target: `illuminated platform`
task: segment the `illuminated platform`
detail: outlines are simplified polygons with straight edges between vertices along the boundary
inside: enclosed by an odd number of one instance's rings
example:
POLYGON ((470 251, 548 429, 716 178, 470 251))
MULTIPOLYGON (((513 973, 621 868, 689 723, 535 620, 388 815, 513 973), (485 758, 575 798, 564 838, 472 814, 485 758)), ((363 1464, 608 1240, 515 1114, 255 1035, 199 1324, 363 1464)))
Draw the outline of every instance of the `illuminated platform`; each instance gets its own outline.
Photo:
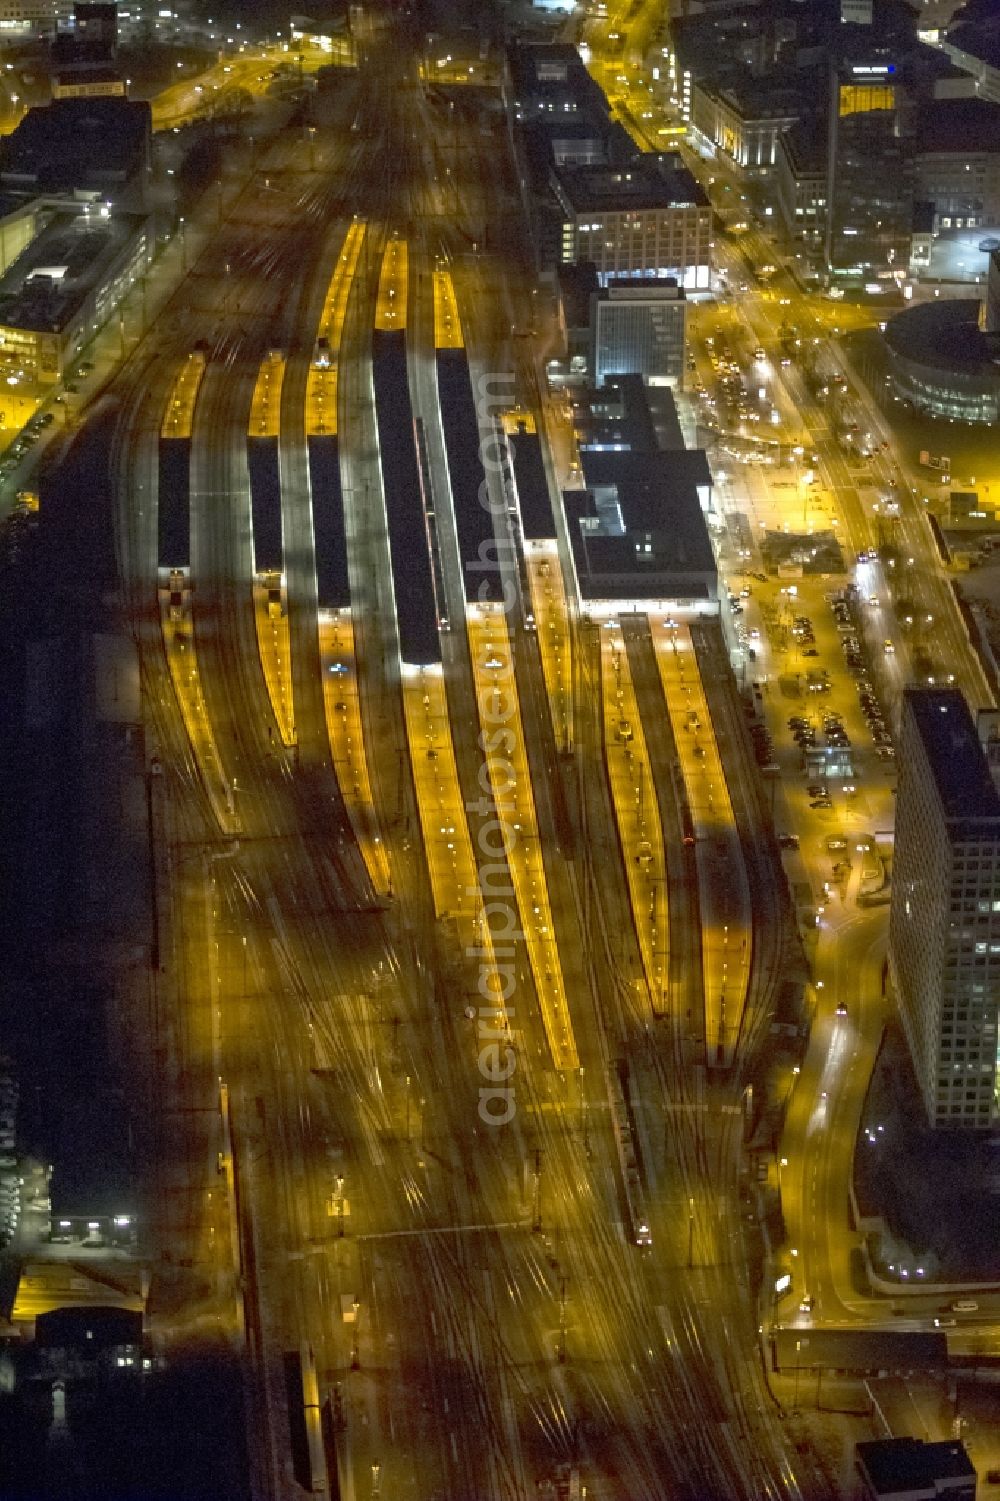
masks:
POLYGON ((284 582, 277 576, 256 577, 253 588, 254 608, 258 647, 266 686, 283 745, 288 749, 296 743, 291 678, 291 656, 289 624, 284 582))
POLYGON ((248 436, 256 438, 277 438, 280 433, 280 418, 281 394, 286 365, 283 355, 278 351, 272 349, 261 363, 252 399, 248 436))
POLYGON ((437 919, 453 923, 459 953, 477 959, 478 983, 474 991, 470 985, 468 1003, 491 1014, 497 1031, 512 1033, 504 1000, 504 986, 496 968, 494 948, 479 888, 479 875, 468 826, 455 757, 443 675, 440 664, 417 669, 405 668, 402 681, 405 718, 420 822, 437 919))
POLYGON ((319 639, 325 715, 334 768, 351 825, 374 888, 381 895, 387 895, 391 884, 388 857, 380 834, 365 751, 356 664, 353 625, 349 609, 319 613, 319 639))
POLYGON ((377 295, 375 315, 375 329, 384 332, 399 332, 406 329, 408 282, 408 250, 406 240, 393 236, 387 243, 382 262, 377 295))
POLYGON ((224 771, 208 712, 201 683, 194 640, 190 590, 181 579, 171 579, 172 587, 159 589, 161 625, 167 663, 178 704, 204 787, 220 827, 226 833, 237 834, 241 826, 237 815, 233 788, 224 771))
POLYGON ((433 275, 434 337, 436 349, 460 349, 464 347, 464 342, 453 283, 450 273, 444 270, 436 270, 433 275))
POLYGON ((669 939, 665 857, 656 791, 650 776, 649 761, 624 641, 620 629, 606 627, 600 631, 601 675, 605 759, 639 947, 654 1014, 666 1010, 669 939))
POLYGON ((661 611, 650 614, 650 626, 657 663, 671 721, 693 827, 702 925, 702 948, 706 1044, 709 1062, 727 1066, 732 1060, 741 1025, 748 987, 752 940, 749 888, 738 831, 689 627, 661 611))
POLYGON ((329 364, 320 366, 315 360, 311 363, 307 378, 306 395, 306 436, 336 436, 338 419, 337 409, 338 389, 339 350, 350 290, 365 238, 366 224, 357 220, 349 228, 326 295, 319 325, 319 339, 325 339, 329 355, 329 364))
POLYGON ((173 385, 161 427, 161 437, 165 439, 191 439, 194 410, 206 366, 205 355, 200 349, 189 354, 180 369, 173 385))
POLYGON ((549 707, 557 748, 566 754, 573 750, 573 702, 572 649, 567 603, 556 542, 525 542, 525 566, 528 577, 531 604, 549 707))
POLYGON ((504 735, 484 735, 486 761, 501 826, 504 848, 517 901, 542 1018, 555 1068, 565 1071, 579 1066, 551 912, 506 619, 501 607, 472 606, 467 613, 468 634, 481 726, 503 726, 504 735))

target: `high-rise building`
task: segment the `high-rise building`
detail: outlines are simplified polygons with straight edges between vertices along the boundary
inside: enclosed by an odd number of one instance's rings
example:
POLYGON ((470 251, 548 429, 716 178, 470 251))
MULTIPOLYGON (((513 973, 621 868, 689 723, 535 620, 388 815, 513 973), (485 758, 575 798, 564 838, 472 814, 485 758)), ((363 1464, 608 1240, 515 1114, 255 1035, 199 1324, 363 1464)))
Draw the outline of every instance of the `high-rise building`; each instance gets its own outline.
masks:
POLYGON ((632 282, 611 281, 606 289, 598 292, 591 298, 591 322, 593 333, 593 355, 591 365, 595 385, 601 386, 607 376, 637 373, 652 384, 682 385, 685 365, 685 331, 686 301, 684 291, 672 280, 646 279, 632 282))
POLYGON ((1000 796, 991 774, 990 757, 963 696, 956 689, 912 689, 904 691, 901 718, 895 849, 889 931, 889 970, 927 1116, 933 1126, 987 1129, 995 1118, 1000 970, 1000 796))
POLYGON ((913 214, 913 149, 908 136, 909 122, 895 63, 880 49, 874 49, 861 61, 834 61, 831 66, 831 93, 828 116, 826 258, 830 270, 875 279, 906 273, 909 264, 913 214))
POLYGON ((674 154, 647 153, 620 167, 577 167, 552 170, 551 181, 562 221, 558 258, 562 263, 589 261, 593 263, 603 286, 613 279, 672 278, 688 290, 708 291, 710 283, 712 232, 712 211, 702 188, 674 154))

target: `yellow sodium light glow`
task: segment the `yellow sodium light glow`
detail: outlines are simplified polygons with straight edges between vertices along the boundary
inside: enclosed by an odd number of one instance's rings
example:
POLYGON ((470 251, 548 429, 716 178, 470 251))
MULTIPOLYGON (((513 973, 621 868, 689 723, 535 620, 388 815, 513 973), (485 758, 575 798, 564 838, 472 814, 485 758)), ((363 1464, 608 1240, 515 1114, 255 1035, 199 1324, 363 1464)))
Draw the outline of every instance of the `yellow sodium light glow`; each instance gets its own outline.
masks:
POLYGON ((274 438, 279 437, 280 423, 281 391, 286 367, 284 356, 278 351, 271 350, 261 363, 252 400, 249 430, 249 437, 274 438))
POLYGON ((751 952, 749 888, 737 826, 689 629, 667 618, 650 618, 655 652, 676 743, 695 836, 701 917, 706 1043, 709 1059, 726 1064, 732 1060, 746 998, 751 952))
POLYGON ((484 735, 486 760, 535 985, 553 1062, 558 1070, 576 1069, 578 1062, 544 870, 509 637, 502 606, 475 605, 467 613, 468 635, 481 725, 489 732, 484 735))
POLYGON ((525 541, 525 557, 531 603, 550 712, 557 748, 566 754, 573 749, 573 693, 571 644, 567 603, 556 542, 552 541, 525 541))
POLYGON ((230 833, 238 832, 240 827, 233 788, 225 774, 212 728, 201 684, 194 639, 189 594, 187 590, 181 592, 181 604, 176 603, 178 591, 166 588, 158 590, 161 610, 161 625, 168 667, 182 717, 205 788, 221 829, 230 833))
POLYGON ((662 1009, 667 995, 669 938, 664 846, 655 788, 650 774, 648 757, 625 645, 619 628, 600 630, 602 696, 605 756, 612 798, 627 877, 636 932, 654 1012, 662 1009))
POLYGON ((497 1032, 511 1033, 504 1000, 504 987, 497 971, 491 935, 484 913, 478 872, 469 831, 455 757, 442 668, 404 669, 403 685, 404 713, 424 848, 429 868, 436 918, 452 922, 461 954, 478 958, 478 987, 471 1004, 495 1022, 497 1032))
POLYGON ((503 414, 502 423, 504 431, 509 435, 516 436, 519 430, 533 435, 538 431, 534 415, 528 410, 511 409, 503 414))
POLYGON ((308 436, 337 435, 338 355, 349 294, 366 231, 365 222, 357 221, 350 226, 327 291, 317 336, 326 338, 331 352, 331 364, 321 369, 313 361, 308 372, 306 394, 306 430, 308 436))
POLYGON ((375 329, 385 331, 405 330, 408 284, 408 258, 407 241, 398 237, 391 237, 388 242, 383 256, 376 303, 375 329))
POLYGON ((172 386, 161 428, 161 437, 165 439, 190 439, 195 405, 205 369, 205 357, 202 351, 196 350, 189 353, 172 386))
POLYGON ((461 349, 464 343, 453 282, 450 273, 445 270, 436 270, 433 275, 434 335, 435 347, 441 349, 461 349))
POLYGON ((291 677, 290 633, 287 612, 284 605, 284 588, 273 576, 257 577, 253 585, 254 609, 259 653, 267 689, 283 745, 289 748, 296 743, 291 677))
POLYGON ((391 885, 388 857, 380 835, 364 746, 356 664, 353 624, 348 609, 322 613, 319 618, 319 640, 326 724, 335 772, 346 809, 374 889, 381 895, 387 895, 391 885))

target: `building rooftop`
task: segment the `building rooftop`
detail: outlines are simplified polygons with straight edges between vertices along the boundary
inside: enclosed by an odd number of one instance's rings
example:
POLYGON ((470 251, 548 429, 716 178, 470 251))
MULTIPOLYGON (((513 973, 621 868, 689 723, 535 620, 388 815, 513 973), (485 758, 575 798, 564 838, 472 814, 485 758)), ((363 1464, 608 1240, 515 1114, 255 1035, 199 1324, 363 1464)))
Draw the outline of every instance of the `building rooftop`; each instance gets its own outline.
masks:
POLYGON ((596 267, 593 262, 560 263, 556 268, 557 277, 565 321, 568 328, 585 328, 589 326, 591 296, 599 291, 599 282, 596 267))
POLYGON ((1000 68, 1000 26, 988 23, 960 22, 948 30, 945 40, 948 45, 994 68, 1000 68))
POLYGON ((88 293, 104 278, 108 268, 143 223, 141 216, 114 211, 105 218, 99 208, 92 211, 57 213, 0 278, 0 325, 42 332, 58 332, 69 322, 88 293))
POLYGON ((798 121, 783 134, 781 141, 794 175, 798 177, 815 175, 820 177, 826 173, 828 154, 828 137, 825 122, 815 115, 798 121))
POLYGON ((711 485, 711 475, 704 449, 686 450, 672 392, 667 386, 647 386, 638 373, 610 376, 599 389, 594 388, 574 394, 574 422, 582 450, 646 454, 669 451, 675 469, 692 483, 701 486, 711 485))
POLYGON ((913 715, 946 817, 951 820, 1000 818, 1000 798, 965 697, 956 689, 907 688, 903 697, 913 715))
POLYGON ((929 1495, 937 1494, 936 1481, 966 1479, 975 1484, 976 1472, 962 1443, 955 1441, 929 1442, 907 1437, 863 1442, 856 1444, 856 1458, 862 1464, 877 1495, 889 1496, 922 1491, 929 1495))
POLYGON ((0 178, 7 187, 24 185, 44 192, 59 192, 126 178, 144 166, 152 116, 148 103, 115 96, 91 98, 56 99, 46 107, 32 108, 0 147, 0 178))
POLYGON ((704 191, 686 168, 675 165, 675 153, 665 153, 663 157, 648 152, 626 166, 566 167, 556 170, 554 176, 561 196, 574 214, 640 210, 707 206, 708 200, 704 191))
POLYGON ((798 117, 808 101, 803 96, 803 81, 801 70, 773 69, 766 77, 758 76, 744 68, 721 81, 719 86, 712 90, 733 107, 743 120, 759 119, 766 120, 798 117))
MULTIPOLYGON (((935 368, 987 375, 993 373, 1000 381, 1000 342, 995 335, 984 333, 979 326, 980 300, 969 298, 937 301, 914 305, 897 313, 888 320, 884 336, 890 351, 903 358, 935 368)), ((988 251, 982 253, 983 272, 989 269, 988 251)))
POLYGON ((922 106, 918 120, 917 151, 921 154, 958 153, 969 154, 990 151, 1000 155, 1000 104, 981 98, 945 98, 928 101, 922 106))

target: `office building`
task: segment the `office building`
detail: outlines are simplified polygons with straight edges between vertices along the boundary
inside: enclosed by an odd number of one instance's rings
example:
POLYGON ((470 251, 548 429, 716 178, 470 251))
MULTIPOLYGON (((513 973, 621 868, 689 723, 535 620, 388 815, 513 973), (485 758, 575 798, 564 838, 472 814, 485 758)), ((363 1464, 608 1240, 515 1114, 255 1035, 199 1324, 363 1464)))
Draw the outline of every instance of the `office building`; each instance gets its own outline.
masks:
POLYGON ((970 229, 1000 225, 1000 105, 981 98, 950 98, 930 100, 920 111, 916 155, 915 194, 918 200, 932 204, 934 232, 970 229))
POLYGON ((508 49, 506 88, 509 107, 518 121, 566 122, 576 120, 609 123, 610 109, 604 92, 588 72, 576 47, 570 44, 532 45, 515 44, 508 49))
POLYGON ((861 60, 831 63, 831 91, 828 111, 826 261, 831 272, 875 281, 905 275, 909 264, 913 213, 913 151, 908 135, 909 120, 895 62, 880 49, 874 49, 861 60))
POLYGON ((812 118, 797 123, 779 138, 776 178, 777 202, 782 226, 805 273, 812 274, 819 272, 825 264, 828 179, 826 155, 826 133, 820 122, 812 118))
POLYGON ((967 5, 962 7, 955 18, 955 22, 939 40, 940 47, 953 62, 973 79, 978 97, 1000 104, 1000 16, 991 0, 987 0, 987 4, 980 6, 967 5))
POLYGON ((32 109, 0 146, 0 183, 7 194, 92 196, 131 210, 142 210, 149 173, 151 143, 151 113, 149 104, 117 97, 61 98, 47 106, 32 109))
POLYGON ((561 234, 558 257, 562 263, 592 261, 602 285, 615 278, 672 278, 687 290, 709 290, 711 261, 711 211, 705 193, 672 152, 662 157, 639 156, 627 166, 553 169, 551 182, 561 213, 561 234))
POLYGON ((966 701, 956 689, 905 689, 902 702, 895 849, 889 932, 889 972, 928 1120, 935 1127, 988 1129, 994 1120, 1000 992, 1000 799, 986 753, 966 701))
POLYGON ((705 513, 711 509, 711 475, 704 451, 686 449, 670 389, 645 387, 639 375, 628 375, 579 396, 574 401, 584 487, 564 493, 563 500, 578 592, 585 609, 587 603, 656 601, 702 608, 707 614, 718 614, 720 584, 705 513))
POLYGON ((988 269, 985 301, 952 298, 916 304, 889 318, 885 330, 889 375, 894 394, 910 407, 934 417, 967 423, 994 424, 1000 420, 1000 250, 981 256, 988 269))
POLYGON ((54 383, 146 269, 152 250, 152 237, 147 219, 88 203, 73 208, 51 206, 45 226, 0 278, 0 376, 11 384, 39 388, 54 383))
POLYGON ((697 82, 693 87, 691 125, 695 142, 712 154, 716 154, 746 179, 769 180, 776 171, 780 138, 806 111, 801 79, 778 76, 763 80, 741 70, 739 76, 721 85, 706 81, 697 82))
POLYGON ((855 1464, 859 1501, 975 1501, 977 1480, 976 1471, 963 1444, 957 1441, 928 1442, 908 1436, 857 1443, 855 1447, 855 1464))
POLYGON ((35 35, 50 32, 60 16, 68 12, 69 5, 57 0, 0 0, 0 37, 15 37, 35 35))
POLYGON ((674 280, 641 279, 636 281, 611 281, 591 298, 592 357, 590 362, 594 384, 601 387, 609 376, 638 373, 650 384, 682 385, 685 365, 685 327, 687 306, 684 291, 674 280))

